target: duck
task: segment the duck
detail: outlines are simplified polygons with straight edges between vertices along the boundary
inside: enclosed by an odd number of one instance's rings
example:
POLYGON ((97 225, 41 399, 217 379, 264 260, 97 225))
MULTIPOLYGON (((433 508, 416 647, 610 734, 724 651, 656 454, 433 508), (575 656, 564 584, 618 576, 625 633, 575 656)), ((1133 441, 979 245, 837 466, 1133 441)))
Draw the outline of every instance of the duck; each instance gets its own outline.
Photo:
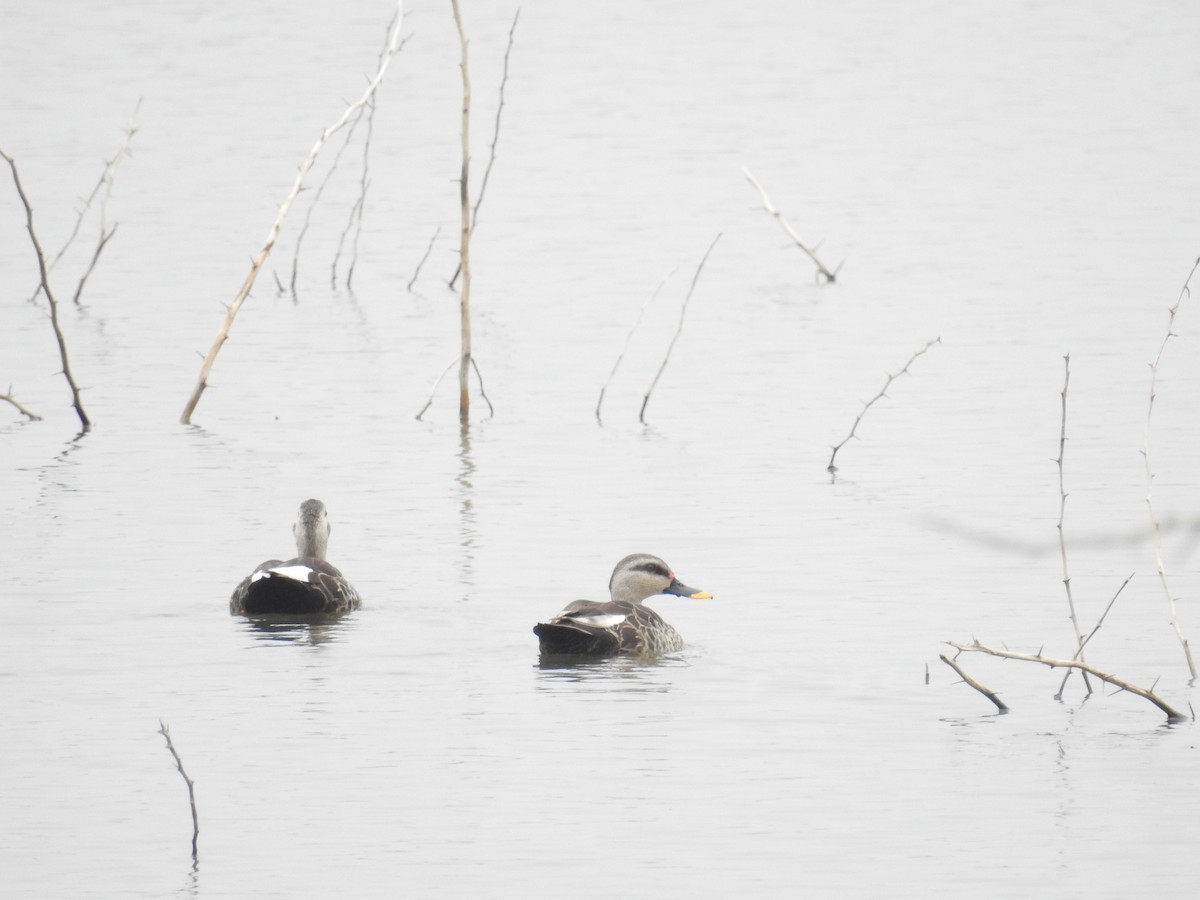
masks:
POLYGON ((642 603, 646 598, 662 594, 669 594, 696 599, 711 598, 712 594, 681 583, 664 560, 648 553, 635 553, 622 558, 614 568, 609 584, 610 600, 605 602, 581 600, 574 601, 547 621, 538 623, 533 629, 539 640, 540 651, 543 655, 600 656, 628 655, 633 656, 658 655, 680 651, 684 645, 680 634, 655 611, 642 603))
POLYGON ((326 507, 320 500, 308 499, 301 504, 293 530, 296 543, 296 557, 285 561, 271 560, 264 562, 238 584, 231 597, 230 612, 235 615, 291 614, 341 614, 361 607, 361 596, 340 571, 325 559, 331 527, 326 507))

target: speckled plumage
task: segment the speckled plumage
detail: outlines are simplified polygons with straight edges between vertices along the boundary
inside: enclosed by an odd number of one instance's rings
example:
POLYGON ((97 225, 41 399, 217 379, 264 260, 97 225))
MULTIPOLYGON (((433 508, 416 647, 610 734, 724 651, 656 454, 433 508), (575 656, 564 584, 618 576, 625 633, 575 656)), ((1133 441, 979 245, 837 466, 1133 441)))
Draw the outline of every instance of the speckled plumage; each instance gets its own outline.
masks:
POLYGON ((654 610, 642 604, 645 598, 665 593, 696 598, 710 598, 709 593, 681 584, 664 560, 648 554, 631 554, 618 563, 610 580, 610 600, 601 602, 581 600, 572 602, 548 621, 537 624, 533 630, 538 637, 542 654, 581 656, 638 655, 656 655, 675 652, 685 646, 679 633, 654 610))
POLYGON ((269 560, 261 564, 235 588, 230 601, 231 614, 257 615, 272 614, 334 614, 356 609, 361 605, 361 596, 336 567, 326 561, 325 556, 331 529, 324 504, 311 498, 302 504, 293 530, 297 547, 297 556, 289 561, 269 560))

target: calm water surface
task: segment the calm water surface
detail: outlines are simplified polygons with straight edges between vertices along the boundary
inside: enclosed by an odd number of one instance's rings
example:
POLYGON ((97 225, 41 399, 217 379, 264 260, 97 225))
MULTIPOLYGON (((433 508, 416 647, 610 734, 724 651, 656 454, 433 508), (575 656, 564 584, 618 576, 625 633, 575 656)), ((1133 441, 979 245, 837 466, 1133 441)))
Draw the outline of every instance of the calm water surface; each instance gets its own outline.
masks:
MULTIPOLYGON (((361 129, 315 208, 300 252, 296 296, 282 295, 312 191, 304 196, 219 359, 191 428, 176 424, 200 363, 307 150, 373 70, 392 8, 386 3, 26 4, 0 0, 0 148, 16 157, 44 244, 59 248, 140 100, 131 155, 120 164, 105 214, 119 225, 76 310, 68 299, 98 237, 97 208, 54 273, 75 372, 96 427, 78 436, 43 307, 27 302, 37 275, 13 191, 0 189, 0 381, 44 421, 0 407, 0 514, 8 620, 1 634, 0 880, 5 896, 920 897, 952 889, 983 897, 1194 897, 1199 839, 1196 734, 1130 694, 1084 694, 1075 679, 1057 703, 1058 672, 973 656, 962 662, 1014 708, 1003 718, 937 659, 947 639, 1072 654, 1057 537, 1063 356, 1070 354, 1065 526, 1073 597, 1088 629, 1130 573, 1134 575, 1089 647, 1089 660, 1189 708, 1195 697, 1155 570, 1142 453, 1153 361, 1200 243, 1199 13, 1187 4, 838 4, 521 5, 499 144, 475 239, 475 349, 496 413, 459 432, 453 386, 444 383, 423 422, 413 418, 458 346, 456 296, 444 286, 456 263, 459 54, 448 3, 408 3, 404 47, 379 96, 352 290, 329 284, 332 262, 361 185, 361 129), (574 597, 603 595, 612 564, 635 549, 658 553, 714 600, 652 600, 690 643, 662 661, 540 667, 530 626, 574 597), (227 616, 228 592, 257 562, 287 552, 295 507, 320 496, 335 522, 330 555, 368 599, 362 611, 335 623, 267 627, 227 616), (846 260, 837 286, 821 286, 740 174, 744 164, 831 265, 846 260), (720 232, 643 427, 637 409, 664 355, 701 254, 720 232), (828 455, 891 372, 940 337, 866 414, 829 484, 828 455), (157 730, 165 721, 196 785, 201 832, 195 861, 185 788, 157 730), (642 318, 596 422, 595 399, 644 303, 666 281, 642 318), (404 290, 438 226, 442 230, 411 292, 404 290)), ((1200 298, 1184 297, 1162 360, 1149 438, 1164 561, 1185 629, 1200 629, 1197 447, 1200 443, 1200 298)), ((465 3, 475 92, 475 174, 486 161, 512 7, 465 3)))

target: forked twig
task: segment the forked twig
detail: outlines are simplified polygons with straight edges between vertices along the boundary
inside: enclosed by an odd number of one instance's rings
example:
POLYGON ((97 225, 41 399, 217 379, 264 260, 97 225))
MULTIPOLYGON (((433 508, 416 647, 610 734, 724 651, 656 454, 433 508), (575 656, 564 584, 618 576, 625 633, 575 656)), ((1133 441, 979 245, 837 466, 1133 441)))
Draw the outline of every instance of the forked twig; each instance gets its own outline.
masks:
POLYGON ((91 423, 83 407, 79 389, 71 372, 65 339, 58 320, 58 303, 51 290, 48 278, 49 274, 47 261, 34 227, 32 207, 23 188, 14 159, 0 150, 0 155, 9 165, 15 186, 26 213, 26 227, 35 251, 41 280, 41 289, 47 298, 52 326, 60 352, 62 371, 71 391, 73 405, 84 431, 89 431, 91 423))
POLYGON ((259 272, 269 256, 282 229, 284 221, 291 206, 303 188, 304 180, 329 137, 346 126, 356 112, 368 102, 383 79, 391 60, 399 49, 400 43, 399 35, 403 24, 402 0, 398 0, 398 8, 393 29, 386 52, 377 71, 358 100, 349 105, 337 121, 324 129, 298 170, 291 191, 282 204, 265 242, 252 262, 251 268, 233 302, 228 306, 222 327, 204 359, 196 385, 181 415, 182 424, 190 424, 193 412, 208 384, 209 373, 221 348, 228 338, 230 329, 237 314, 253 287, 259 272))
MULTIPOLYGON (((425 404, 415 417, 417 420, 421 420, 426 411, 430 408, 441 381, 459 361, 457 357, 448 364, 435 381, 428 396, 425 404)), ((475 360, 472 357, 471 364, 477 376, 482 397, 489 407, 489 417, 494 415, 494 408, 486 393, 482 374, 475 360)))
MULTIPOLYGON (((84 201, 82 207, 79 211, 72 231, 58 251, 47 265, 47 272, 52 271, 74 241, 93 202, 103 188, 104 193, 101 199, 100 210, 100 245, 93 253, 92 267, 111 234, 107 228, 107 201, 111 193, 116 171, 122 160, 128 155, 131 142, 138 129, 134 123, 138 114, 142 102, 139 98, 129 122, 126 126, 124 140, 114 156, 106 162, 98 180, 84 201)), ((29 298, 31 302, 35 300, 42 287, 40 283, 29 298)), ((77 290, 76 299, 77 305, 79 292, 77 290)))
POLYGON ((600 392, 595 412, 597 420, 601 422, 601 408, 605 394, 628 350, 633 336, 641 322, 646 310, 656 299, 667 282, 676 270, 672 270, 662 280, 651 295, 643 303, 633 325, 630 329, 620 352, 605 383, 600 392))
MULTIPOLYGON (((505 90, 509 76, 509 61, 514 42, 514 36, 520 14, 520 7, 515 14, 509 31, 507 47, 503 59, 502 76, 498 92, 499 96, 488 162, 481 178, 479 192, 473 205, 471 215, 472 231, 477 223, 480 207, 485 195, 491 172, 496 161, 502 114, 505 103, 505 90)), ((453 290, 462 271, 461 262, 449 281, 449 286, 453 290)))
POLYGON ((883 386, 877 394, 864 404, 863 408, 856 418, 848 435, 840 442, 833 447, 827 470, 835 478, 838 470, 835 464, 836 455, 844 445, 856 436, 856 430, 869 408, 877 401, 886 396, 886 392, 891 383, 900 376, 907 373, 909 368, 915 360, 925 353, 935 344, 940 343, 940 336, 927 342, 923 348, 914 353, 899 371, 888 375, 883 386))
POLYGON ((690 286, 681 306, 679 319, 676 330, 669 344, 663 360, 651 384, 645 393, 639 414, 639 422, 645 424, 645 412, 652 393, 663 373, 668 363, 673 349, 682 331, 687 309, 700 275, 709 256, 722 235, 718 233, 703 255, 693 276, 690 286))
POLYGON ((1165 713, 1171 722, 1183 721, 1188 718, 1152 692, 1102 671, 1090 664, 1078 659, 1061 659, 1042 656, 1040 652, 1036 654, 1028 654, 988 647, 976 641, 969 644, 961 644, 954 642, 946 642, 951 646, 963 652, 980 652, 999 657, 1034 662, 1054 668, 1076 668, 1089 673, 1123 691, 1129 692, 1147 699, 1165 713))

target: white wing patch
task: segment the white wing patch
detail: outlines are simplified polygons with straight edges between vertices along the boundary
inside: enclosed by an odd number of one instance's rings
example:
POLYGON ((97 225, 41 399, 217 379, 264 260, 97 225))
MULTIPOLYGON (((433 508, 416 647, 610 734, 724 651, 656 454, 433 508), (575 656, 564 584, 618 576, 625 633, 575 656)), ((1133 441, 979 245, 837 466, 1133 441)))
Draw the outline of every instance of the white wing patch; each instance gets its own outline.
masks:
POLYGON ((267 570, 255 572, 251 577, 251 582, 270 576, 279 576, 305 583, 310 583, 310 577, 314 570, 310 566, 298 565, 280 566, 267 570))
POLYGON ((617 625, 625 621, 627 616, 619 614, 597 614, 595 615, 576 615, 568 616, 570 621, 586 626, 601 628, 609 628, 617 625))

